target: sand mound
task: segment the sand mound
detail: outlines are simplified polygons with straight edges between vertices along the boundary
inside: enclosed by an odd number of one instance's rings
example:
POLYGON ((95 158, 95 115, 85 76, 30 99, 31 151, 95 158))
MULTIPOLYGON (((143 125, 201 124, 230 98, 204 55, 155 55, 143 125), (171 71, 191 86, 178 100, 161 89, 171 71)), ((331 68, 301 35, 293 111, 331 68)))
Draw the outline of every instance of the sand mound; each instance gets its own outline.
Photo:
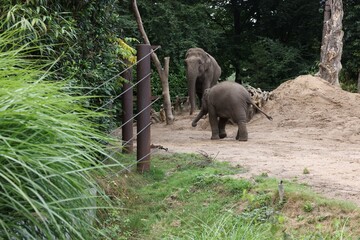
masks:
MULTIPOLYGON (((342 140, 352 140, 359 139, 360 135, 360 94, 347 92, 330 84, 323 79, 309 75, 304 75, 288 81, 282 84, 272 92, 272 98, 265 106, 264 110, 270 114, 274 119, 273 124, 277 124, 278 127, 295 128, 315 128, 322 131, 326 136, 338 138, 342 140)), ((265 118, 257 116, 253 122, 267 121, 265 118)))
POLYGON ((274 121, 269 121, 261 114, 256 114, 248 125, 249 138, 247 142, 236 141, 237 126, 229 124, 226 128, 229 137, 219 140, 210 140, 211 132, 206 119, 201 119, 197 128, 191 127, 191 122, 194 117, 187 112, 177 116, 173 125, 159 124, 151 125, 152 144, 166 148, 170 152, 180 152, 203 153, 217 160, 229 162, 235 166, 240 166, 248 171, 237 176, 243 178, 251 178, 265 173, 269 176, 285 180, 292 180, 309 185, 318 192, 337 199, 351 200, 360 206, 360 157, 359 153, 360 137, 360 94, 350 93, 330 85, 322 79, 310 76, 301 76, 284 83, 272 92, 273 96, 271 100, 267 102, 263 109, 273 117, 274 121), (304 169, 308 170, 310 174, 304 174, 304 169))

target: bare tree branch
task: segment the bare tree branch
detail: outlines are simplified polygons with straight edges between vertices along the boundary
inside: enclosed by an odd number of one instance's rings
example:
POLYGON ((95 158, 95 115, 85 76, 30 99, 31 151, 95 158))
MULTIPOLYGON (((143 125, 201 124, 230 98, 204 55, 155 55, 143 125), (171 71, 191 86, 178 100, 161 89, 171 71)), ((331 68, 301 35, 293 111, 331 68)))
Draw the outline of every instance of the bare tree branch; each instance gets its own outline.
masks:
MULTIPOLYGON (((154 63, 157 69, 162 85, 162 93, 164 100, 164 108, 166 116, 166 123, 168 124, 172 124, 174 120, 174 119, 171 108, 171 101, 169 91, 168 77, 169 75, 169 65, 170 59, 171 58, 167 57, 164 59, 165 63, 165 69, 163 68, 162 67, 160 62, 155 52, 152 52, 151 56, 154 63)), ((143 39, 145 43, 151 45, 147 35, 143 26, 142 20, 138 9, 136 0, 132 0, 132 6, 139 30, 143 39)))

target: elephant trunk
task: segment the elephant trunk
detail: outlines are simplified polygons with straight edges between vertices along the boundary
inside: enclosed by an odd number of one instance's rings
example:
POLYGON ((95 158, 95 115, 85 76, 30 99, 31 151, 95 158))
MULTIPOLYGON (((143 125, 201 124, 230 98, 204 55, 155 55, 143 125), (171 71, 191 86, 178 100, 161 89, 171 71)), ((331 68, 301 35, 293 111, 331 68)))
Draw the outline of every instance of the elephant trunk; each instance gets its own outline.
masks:
POLYGON ((208 113, 207 110, 201 109, 201 111, 199 113, 192 122, 192 127, 196 127, 197 126, 197 122, 204 116, 208 113))
POLYGON ((195 109, 196 95, 196 85, 197 75, 192 72, 188 71, 187 73, 188 87, 188 91, 190 106, 190 115, 192 115, 195 109))
POLYGON ((209 95, 210 89, 206 89, 203 96, 202 101, 202 105, 200 111, 193 121, 192 122, 192 126, 195 127, 197 126, 197 122, 204 116, 207 114, 208 114, 208 107, 209 95))

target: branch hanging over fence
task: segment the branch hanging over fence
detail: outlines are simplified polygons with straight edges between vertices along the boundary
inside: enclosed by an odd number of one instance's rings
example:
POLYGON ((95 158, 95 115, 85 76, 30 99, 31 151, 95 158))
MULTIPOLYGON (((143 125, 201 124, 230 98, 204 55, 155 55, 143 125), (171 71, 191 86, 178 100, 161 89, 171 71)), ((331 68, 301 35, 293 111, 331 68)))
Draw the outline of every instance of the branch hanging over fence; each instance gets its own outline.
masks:
MULTIPOLYGON (((166 117, 166 123, 168 124, 172 124, 174 120, 174 117, 171 110, 171 101, 169 91, 169 85, 168 81, 169 71, 169 67, 170 57, 165 57, 164 60, 164 68, 162 68, 162 66, 155 52, 152 52, 151 56, 159 74, 162 86, 162 93, 164 100, 164 106, 166 117)), ((143 25, 141 17, 138 9, 136 0, 132 0, 132 6, 138 26, 140 32, 142 36, 145 43, 151 45, 144 28, 143 25)))

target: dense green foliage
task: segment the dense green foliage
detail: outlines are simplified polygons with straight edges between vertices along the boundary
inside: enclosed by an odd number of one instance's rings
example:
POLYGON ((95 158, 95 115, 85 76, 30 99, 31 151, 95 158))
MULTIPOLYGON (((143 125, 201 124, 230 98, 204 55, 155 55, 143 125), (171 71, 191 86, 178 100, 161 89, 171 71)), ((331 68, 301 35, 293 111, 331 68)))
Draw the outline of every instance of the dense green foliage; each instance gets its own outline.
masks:
MULTIPOLYGON (((178 88, 186 90, 183 61, 186 50, 191 47, 202 47, 216 58, 222 67, 223 72, 221 78, 225 79, 235 73, 235 79, 239 82, 246 82, 257 87, 269 89, 274 89, 281 83, 300 74, 317 72, 317 62, 319 61, 323 22, 323 12, 318 1, 297 0, 293 1, 263 0, 247 1, 243 0, 221 1, 217 0, 207 1, 152 1, 146 0, 138 2, 145 28, 152 43, 163 47, 158 53, 161 57, 166 56, 171 56, 171 70, 170 85, 172 97, 179 94, 173 94, 178 88)), ((345 0, 344 28, 345 32, 344 56, 342 76, 347 76, 345 80, 356 83, 358 70, 354 56, 359 48, 357 42, 359 36, 357 24, 360 16, 356 12, 359 8, 359 3, 351 0, 345 0)))
POLYGON ((300 74, 307 66, 302 59, 300 55, 299 50, 293 47, 287 47, 277 40, 275 41, 268 38, 264 38, 257 41, 251 48, 252 53, 248 60, 243 64, 246 68, 241 73, 242 81, 261 88, 265 90, 271 91, 274 87, 279 85, 283 82, 300 74))
POLYGON ((109 128, 113 128, 119 119, 121 107, 119 101, 111 102, 111 99, 121 94, 121 86, 123 81, 120 75, 125 65, 124 60, 128 58, 122 56, 123 48, 119 42, 120 38, 125 40, 126 36, 135 36, 136 25, 129 18, 129 11, 121 5, 119 1, 102 0, 92 1, 56 1, 44 0, 20 1, 8 1, 2 0, 0 7, 0 20, 6 23, 0 29, 13 27, 20 29, 19 36, 24 44, 36 39, 39 47, 39 54, 51 60, 58 60, 53 68, 56 73, 55 78, 69 80, 73 86, 83 86, 82 91, 77 90, 75 94, 96 95, 100 97, 90 99, 91 104, 108 111, 110 118, 102 118, 102 123, 106 123, 109 128), (128 35, 124 35, 124 29, 128 30, 128 35), (123 14, 125 10, 127 15, 123 14))
POLYGON ((162 46, 167 52, 171 52, 172 62, 175 67, 172 71, 178 71, 177 66, 182 66, 185 52, 189 47, 199 46, 203 48, 214 56, 220 64, 223 70, 222 79, 226 78, 235 72, 237 81, 241 82, 248 81, 252 84, 274 88, 278 86, 279 82, 306 71, 312 67, 318 57, 321 39, 322 16, 318 11, 319 6, 317 2, 297 1, 259 1, 198 1, 194 4, 187 1, 165 1, 160 5, 166 10, 166 14, 161 15, 161 19, 166 18, 166 20, 159 21, 160 17, 156 12, 160 6, 152 1, 142 1, 140 8, 144 21, 145 29, 149 29, 149 38, 162 46), (289 69, 288 63, 280 64, 274 69, 271 64, 265 68, 258 68, 257 64, 261 66, 272 60, 272 54, 276 54, 280 58, 296 64, 289 69), (274 42, 276 46, 275 51, 266 43, 274 42), (177 40, 172 40, 173 35, 177 40))
MULTIPOLYGON (((130 6, 130 0, 117 1, 113 0, 26 0, 0 0, 0 81, 2 87, 0 93, 1 110, 0 187, 0 238, 45 239, 99 239, 98 232, 92 223, 91 211, 97 199, 88 189, 96 189, 102 205, 96 207, 107 207, 107 201, 93 177, 93 171, 106 167, 97 161, 107 155, 102 144, 110 140, 99 132, 102 126, 94 123, 105 123, 108 131, 119 124, 121 105, 117 98, 121 92, 123 81, 120 74, 133 58, 136 39, 141 42, 130 6), (92 110, 107 110, 106 116, 92 110), (51 67, 52 75, 44 72, 51 67)), ((157 53, 160 57, 171 56, 170 91, 172 97, 187 94, 183 60, 186 50, 191 47, 202 47, 217 59, 223 70, 222 80, 235 73, 235 80, 270 89, 274 88, 287 79, 316 68, 321 38, 322 18, 317 1, 295 0, 291 1, 265 0, 197 1, 146 0, 138 2, 146 31, 152 44, 161 46, 157 53)), ((152 227, 144 221, 149 219, 158 224, 169 224, 170 217, 166 215, 166 205, 181 203, 186 208, 177 208, 176 217, 187 218, 186 211, 192 214, 187 226, 163 233, 181 237, 185 228, 191 238, 202 239, 221 238, 232 234, 236 237, 255 232, 270 238, 278 232, 274 225, 282 225, 268 192, 257 194, 258 199, 246 191, 253 190, 253 185, 246 181, 223 178, 227 171, 233 171, 218 165, 201 172, 209 162, 186 156, 187 160, 194 160, 184 165, 174 165, 169 175, 155 168, 149 176, 149 184, 134 195, 137 203, 147 202, 150 206, 149 212, 144 211, 141 215, 115 215, 109 219, 109 225, 114 228, 105 228, 104 233, 115 234, 120 228, 122 236, 144 234, 133 232, 134 226, 142 226, 148 234, 152 227), (249 204, 244 215, 223 214, 224 208, 244 198, 249 204), (207 208, 199 209, 197 204, 186 204, 188 199, 196 203, 201 202, 207 208), (123 225, 114 227, 112 222, 114 218, 123 225), (209 229, 206 233, 199 232, 199 227, 209 229), (218 212, 223 218, 209 217, 218 212), (220 197, 211 202, 214 195, 220 197), (169 195, 168 189, 176 190, 169 195)), ((359 72, 360 52, 359 33, 359 2, 354 0, 344 0, 345 12, 344 24, 345 36, 342 78, 353 85, 359 72)), ((162 95, 157 75, 153 74, 153 95, 162 95)), ((314 208, 310 203, 303 206, 307 213, 314 208)))
MULTIPOLYGON (((187 94, 187 88, 183 61, 186 50, 191 47, 202 47, 217 59, 223 70, 221 78, 225 79, 233 75, 238 82, 244 82, 267 89, 273 89, 286 80, 300 74, 316 72, 320 51, 323 17, 319 1, 294 0, 290 1, 266 0, 248 1, 244 0, 178 1, 162 0, 158 1, 144 0, 138 2, 145 30, 152 44, 162 46, 157 52, 160 59, 166 56, 170 56, 170 93, 173 100, 178 95, 183 96, 187 94)), ((121 92, 122 79, 118 75, 124 68, 124 50, 119 43, 119 39, 132 38, 142 42, 132 11, 130 0, 115 1, 111 0, 77 1, 63 0, 59 1, 43 0, 15 1, 2 0, 0 8, 0 21, 5 22, 2 29, 15 25, 24 30, 25 41, 39 39, 42 55, 58 60, 56 66, 58 79, 71 79, 73 85, 81 85, 83 94, 91 93, 100 96, 92 100, 94 104, 109 111, 111 117, 103 120, 110 129, 118 125, 121 108, 119 101, 113 101, 121 92)), ((359 2, 352 0, 344 0, 344 40, 342 81, 349 85, 356 83, 359 70, 359 2)), ((154 70, 152 81, 153 95, 162 96, 161 84, 154 70)), ((128 42, 131 46, 135 46, 136 42, 128 42)))
MULTIPOLYGON (((25 45, 20 45, 22 42, 20 37, 18 44, 13 40, 20 33, 16 30, 0 34, 0 95, 0 126, 2 130, 0 136, 0 239, 91 239, 95 236, 99 235, 93 224, 97 222, 94 211, 98 208, 110 207, 109 202, 98 186, 96 180, 93 176, 94 171, 101 172, 107 167, 98 161, 108 156, 104 143, 112 141, 97 129, 93 121, 103 114, 83 108, 81 104, 86 98, 68 95, 74 91, 64 82, 49 81, 52 76, 42 70, 48 68, 46 62, 39 56, 35 56, 39 49, 25 45), (101 199, 99 206, 95 203, 101 199)), ((36 46, 36 41, 29 45, 36 46)))
POLYGON ((344 29, 345 33, 344 38, 344 49, 342 61, 343 66, 344 70, 342 75, 345 82, 356 83, 353 79, 357 79, 360 73, 360 12, 360 2, 353 0, 346 0, 344 6, 344 29))

